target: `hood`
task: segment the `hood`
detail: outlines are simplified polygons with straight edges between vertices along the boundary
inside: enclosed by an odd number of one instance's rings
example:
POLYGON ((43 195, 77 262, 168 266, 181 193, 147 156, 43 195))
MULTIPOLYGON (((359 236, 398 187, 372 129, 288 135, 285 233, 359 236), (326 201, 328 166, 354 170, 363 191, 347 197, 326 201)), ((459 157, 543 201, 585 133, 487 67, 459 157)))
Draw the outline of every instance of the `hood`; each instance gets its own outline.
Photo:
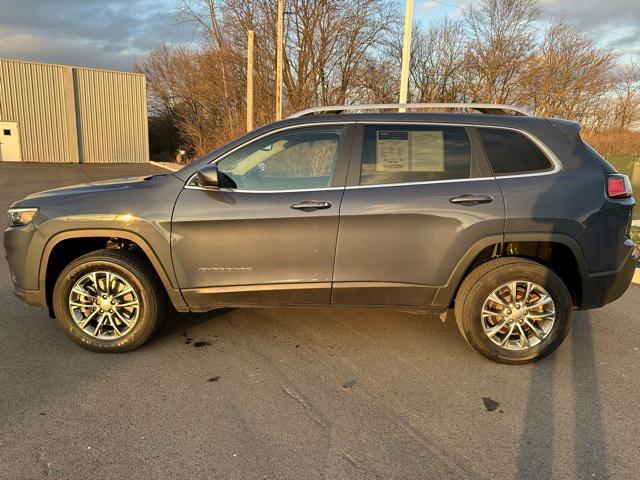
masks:
POLYGON ((156 176, 141 176, 139 177, 131 177, 86 183, 53 189, 35 193, 28 195, 24 200, 50 197, 55 196, 88 194, 115 190, 132 188, 143 182, 153 179, 156 176))

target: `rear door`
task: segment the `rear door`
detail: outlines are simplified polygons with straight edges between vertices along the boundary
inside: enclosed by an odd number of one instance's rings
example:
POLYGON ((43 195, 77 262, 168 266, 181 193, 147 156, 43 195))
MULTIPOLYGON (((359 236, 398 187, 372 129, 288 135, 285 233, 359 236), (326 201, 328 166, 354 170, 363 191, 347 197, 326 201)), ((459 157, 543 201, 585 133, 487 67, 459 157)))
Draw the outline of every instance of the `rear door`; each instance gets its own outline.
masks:
POLYGON ((481 152, 474 128, 456 125, 372 123, 358 126, 347 186, 342 204, 337 246, 332 302, 338 304, 429 306, 439 287, 446 285, 457 263, 474 243, 487 236, 501 237, 504 228, 505 210, 501 191, 481 152))
POLYGON ((191 182, 179 196, 174 210, 172 233, 172 253, 178 282, 190 308, 205 309, 221 305, 329 304, 341 199, 343 195, 349 156, 352 125, 319 125, 311 127, 296 127, 266 135, 217 160, 221 188, 212 191, 197 187, 191 182))

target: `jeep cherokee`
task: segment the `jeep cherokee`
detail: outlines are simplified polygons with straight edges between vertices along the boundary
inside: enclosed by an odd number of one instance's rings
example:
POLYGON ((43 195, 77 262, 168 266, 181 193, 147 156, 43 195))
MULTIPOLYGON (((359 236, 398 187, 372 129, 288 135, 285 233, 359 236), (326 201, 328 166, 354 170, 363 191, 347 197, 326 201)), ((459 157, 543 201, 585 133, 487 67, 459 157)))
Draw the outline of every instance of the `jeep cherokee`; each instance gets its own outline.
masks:
POLYGON ((419 108, 443 107, 465 109, 458 113, 373 113, 390 106, 326 107, 310 110, 251 132, 172 174, 94 183, 36 193, 13 204, 3 239, 16 295, 29 304, 47 307, 65 333, 79 345, 97 352, 123 352, 139 347, 155 332, 163 319, 167 300, 178 312, 203 312, 222 307, 340 306, 396 309, 444 315, 453 307, 458 327, 469 344, 491 360, 514 364, 539 360, 556 349, 570 330, 573 310, 597 308, 617 299, 627 290, 635 270, 634 246, 629 237, 634 202, 628 177, 621 175, 581 138, 579 123, 527 116, 513 107, 475 104, 445 105, 423 104, 419 108))

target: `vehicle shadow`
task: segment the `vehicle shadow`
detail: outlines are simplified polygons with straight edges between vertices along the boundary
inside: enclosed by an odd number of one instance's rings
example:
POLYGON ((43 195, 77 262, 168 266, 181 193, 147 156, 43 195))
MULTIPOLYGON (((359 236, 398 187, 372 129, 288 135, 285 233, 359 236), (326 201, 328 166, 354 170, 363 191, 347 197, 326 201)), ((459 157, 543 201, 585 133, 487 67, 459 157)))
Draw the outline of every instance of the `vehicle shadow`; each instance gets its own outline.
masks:
POLYGON ((179 313, 169 305, 163 324, 151 341, 156 341, 180 335, 184 336, 184 332, 194 327, 210 322, 214 322, 218 320, 227 313, 234 309, 228 308, 222 308, 204 313, 179 313))
MULTIPOLYGON (((591 314, 587 311, 574 312, 572 329, 564 340, 571 343, 571 355, 565 355, 559 351, 532 366, 528 397, 524 414, 523 427, 517 457, 517 478, 538 480, 558 478, 558 471, 567 468, 575 472, 575 479, 597 478, 602 479, 610 478, 601 402, 598 387, 596 357, 591 314), (569 448, 573 445, 574 467, 552 464, 558 450, 569 448), (557 429, 567 425, 557 415, 560 411, 573 419, 572 432, 557 429), (563 385, 571 385, 573 392, 567 397, 558 393, 563 385), (559 439, 568 439, 567 443, 560 443, 559 439), (570 361, 570 366, 564 360, 570 361)), ((557 234, 571 235, 572 229, 585 227, 569 220, 576 217, 564 192, 571 191, 570 185, 576 172, 570 169, 562 174, 538 177, 536 186, 541 192, 527 210, 521 208, 519 214, 533 222, 538 232, 549 234, 549 241, 553 242, 552 235, 557 234)), ((576 145, 559 154, 564 158, 581 158, 585 153, 576 145)), ((570 263, 565 265, 564 258, 558 274, 566 284, 571 278, 570 263)), ((518 223, 517 217, 512 223, 511 230, 518 223)), ((607 292, 600 292, 604 299, 608 297, 607 292)), ((597 179, 592 181, 597 189, 597 179)), ((591 223, 592 217, 584 223, 591 223)), ((518 197, 513 191, 509 194, 518 197)))
POLYGON ((558 354, 554 354, 533 366, 530 383, 517 459, 517 479, 554 479, 553 459, 555 450, 566 446, 556 444, 555 440, 560 437, 573 439, 576 479, 596 478, 601 479, 609 478, 607 459, 607 452, 601 402, 599 393, 594 345, 590 315, 586 313, 575 314, 573 328, 567 339, 571 344, 571 370, 573 391, 571 408, 573 415, 573 432, 556 431, 556 426, 560 424, 555 414, 558 405, 554 393, 554 385, 570 380, 562 377, 563 371, 558 360, 558 354))

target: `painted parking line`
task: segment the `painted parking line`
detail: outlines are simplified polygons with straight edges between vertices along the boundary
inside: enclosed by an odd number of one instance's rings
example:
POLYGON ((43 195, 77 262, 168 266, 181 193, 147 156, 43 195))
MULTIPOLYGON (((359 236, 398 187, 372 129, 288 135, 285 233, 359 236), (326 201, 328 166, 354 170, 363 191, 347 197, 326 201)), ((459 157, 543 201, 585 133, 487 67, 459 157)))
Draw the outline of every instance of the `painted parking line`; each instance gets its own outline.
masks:
POLYGON ((149 161, 149 163, 160 168, 163 168, 167 170, 175 172, 176 171, 182 168, 182 165, 174 164, 176 163, 166 162, 161 162, 149 161))
POLYGON ((634 275, 632 282, 640 285, 640 268, 637 268, 634 275))

